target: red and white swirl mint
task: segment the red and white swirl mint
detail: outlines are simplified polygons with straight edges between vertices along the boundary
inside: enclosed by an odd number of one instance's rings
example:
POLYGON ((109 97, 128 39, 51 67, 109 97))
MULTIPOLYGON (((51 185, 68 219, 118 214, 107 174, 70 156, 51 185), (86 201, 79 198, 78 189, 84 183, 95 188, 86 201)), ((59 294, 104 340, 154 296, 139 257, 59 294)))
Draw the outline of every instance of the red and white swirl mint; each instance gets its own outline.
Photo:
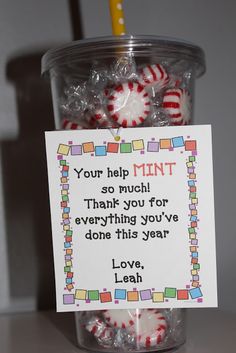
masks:
POLYGON ((138 82, 142 85, 146 87, 154 87, 154 90, 157 92, 166 87, 169 82, 170 78, 165 69, 162 65, 158 64, 153 64, 145 67, 140 70, 138 82))
POLYGON ((107 127, 109 124, 109 120, 107 116, 107 115, 103 109, 104 108, 99 108, 95 110, 93 114, 90 115, 90 120, 91 126, 94 122, 96 125, 96 123, 102 127, 107 127))
POLYGON ((112 338, 114 334, 112 328, 102 320, 99 318, 95 316, 96 317, 92 317, 90 321, 85 325, 86 330, 94 335, 95 337, 103 339, 110 338, 112 338))
POLYGON ((92 114, 88 114, 88 120, 90 127, 97 126, 97 125, 101 127, 106 128, 118 127, 119 125, 117 124, 107 116, 107 114, 103 108, 97 108, 92 114))
POLYGON ((123 127, 134 127, 142 123, 146 119, 150 112, 150 107, 151 103, 150 98, 148 93, 144 87, 138 83, 132 82, 128 82, 119 85, 113 89, 108 97, 107 109, 112 119, 116 122, 123 127))
POLYGON ((64 119, 62 123, 62 128, 66 130, 81 130, 85 128, 81 125, 70 120, 66 119, 64 119))
POLYGON ((191 119, 191 98, 189 92, 185 89, 178 88, 174 89, 167 89, 163 96, 163 108, 166 110, 170 117, 171 121, 170 120, 171 125, 184 125, 188 124, 191 119))
POLYGON ((113 310, 104 310, 103 313, 105 319, 108 324, 114 327, 119 328, 130 328, 135 326, 136 319, 140 316, 140 310, 132 309, 127 310, 125 309, 115 309, 113 310))
POLYGON ((139 342, 140 346, 147 348, 151 347, 155 347, 162 343, 166 334, 167 326, 166 320, 162 313, 157 310, 155 310, 143 309, 137 325, 137 341, 139 342))

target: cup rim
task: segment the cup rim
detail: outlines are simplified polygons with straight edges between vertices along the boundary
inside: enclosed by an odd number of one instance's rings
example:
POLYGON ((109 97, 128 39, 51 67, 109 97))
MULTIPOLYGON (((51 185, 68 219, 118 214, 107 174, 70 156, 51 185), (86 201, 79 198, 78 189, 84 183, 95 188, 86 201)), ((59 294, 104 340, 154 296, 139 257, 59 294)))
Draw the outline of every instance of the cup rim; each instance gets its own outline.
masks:
POLYGON ((125 35, 121 36, 113 36, 97 37, 75 41, 66 44, 49 50, 44 54, 42 58, 41 73, 44 74, 50 72, 50 70, 56 67, 62 67, 74 62, 82 60, 88 60, 89 56, 96 58, 111 57, 120 54, 131 54, 135 56, 159 55, 162 57, 187 60, 193 63, 196 69, 196 77, 201 77, 204 73, 206 68, 205 61, 205 54, 201 47, 185 40, 171 37, 150 35, 125 35))

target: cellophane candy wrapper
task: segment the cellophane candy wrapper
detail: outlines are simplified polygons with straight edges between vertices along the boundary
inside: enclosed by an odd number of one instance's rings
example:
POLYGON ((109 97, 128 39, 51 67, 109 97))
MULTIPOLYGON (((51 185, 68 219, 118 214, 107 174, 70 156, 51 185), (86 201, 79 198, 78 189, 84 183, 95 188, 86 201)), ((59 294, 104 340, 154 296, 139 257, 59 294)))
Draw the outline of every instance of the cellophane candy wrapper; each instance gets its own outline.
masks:
POLYGON ((192 119, 192 103, 190 94, 192 78, 192 68, 183 60, 174 62, 160 61, 153 64, 147 64, 137 65, 134 57, 131 55, 121 56, 113 60, 109 67, 105 67, 97 62, 93 63, 89 77, 82 81, 81 78, 72 80, 68 79, 65 83, 65 87, 59 102, 60 112, 62 118, 61 128, 64 128, 65 121, 70 121, 72 123, 72 129, 91 128, 108 128, 145 126, 156 127, 172 125, 185 125, 190 123, 192 119))

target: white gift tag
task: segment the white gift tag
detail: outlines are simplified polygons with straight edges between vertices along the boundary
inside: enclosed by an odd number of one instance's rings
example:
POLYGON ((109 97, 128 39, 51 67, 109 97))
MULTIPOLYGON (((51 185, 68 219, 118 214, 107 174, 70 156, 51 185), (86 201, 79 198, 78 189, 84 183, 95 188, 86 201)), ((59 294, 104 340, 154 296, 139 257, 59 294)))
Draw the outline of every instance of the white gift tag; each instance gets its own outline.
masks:
POLYGON ((62 131, 46 132, 46 141, 51 211, 56 285, 58 311, 98 310, 103 309, 189 307, 217 307, 215 239, 211 128, 209 125, 194 126, 150 128, 131 128, 123 129, 119 132, 120 140, 108 129, 98 130, 62 131))

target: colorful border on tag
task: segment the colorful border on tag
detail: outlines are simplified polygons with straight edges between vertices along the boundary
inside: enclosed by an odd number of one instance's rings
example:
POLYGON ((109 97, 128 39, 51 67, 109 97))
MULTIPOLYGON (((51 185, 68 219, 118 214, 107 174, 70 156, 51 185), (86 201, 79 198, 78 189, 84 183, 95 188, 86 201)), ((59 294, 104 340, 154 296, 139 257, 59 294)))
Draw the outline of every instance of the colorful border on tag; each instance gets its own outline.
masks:
POLYGON ((198 241, 198 210, 196 162, 197 158, 197 140, 191 140, 189 136, 185 140, 183 136, 178 136, 170 138, 164 138, 157 140, 153 138, 145 144, 143 139, 139 139, 128 142, 121 140, 121 142, 108 142, 104 141, 102 145, 95 145, 93 141, 88 141, 75 146, 71 140, 66 144, 60 143, 57 150, 57 159, 59 163, 60 172, 61 200, 62 217, 61 224, 64 237, 64 252, 65 264, 64 268, 65 280, 65 284, 63 298, 63 305, 71 305, 77 303, 82 300, 89 304, 94 301, 100 302, 101 304, 113 302, 118 305, 121 301, 133 302, 144 301, 151 301, 154 303, 162 303, 174 300, 182 301, 191 300, 199 303, 203 302, 203 294, 201 289, 200 278, 199 248, 198 241), (187 175, 187 185, 189 193, 189 226, 187 231, 187 235, 189 239, 189 246, 191 263, 190 274, 190 285, 188 284, 183 288, 166 287, 163 291, 156 291, 155 288, 140 290, 133 288, 133 290, 119 289, 115 289, 113 293, 105 288, 101 290, 93 289, 75 288, 73 268, 73 230, 70 223, 69 179, 70 166, 67 162, 66 157, 70 155, 77 157, 86 154, 92 157, 105 157, 110 154, 127 153, 157 153, 161 150, 166 150, 171 152, 179 148, 181 153, 187 152, 189 155, 186 161, 187 175))

